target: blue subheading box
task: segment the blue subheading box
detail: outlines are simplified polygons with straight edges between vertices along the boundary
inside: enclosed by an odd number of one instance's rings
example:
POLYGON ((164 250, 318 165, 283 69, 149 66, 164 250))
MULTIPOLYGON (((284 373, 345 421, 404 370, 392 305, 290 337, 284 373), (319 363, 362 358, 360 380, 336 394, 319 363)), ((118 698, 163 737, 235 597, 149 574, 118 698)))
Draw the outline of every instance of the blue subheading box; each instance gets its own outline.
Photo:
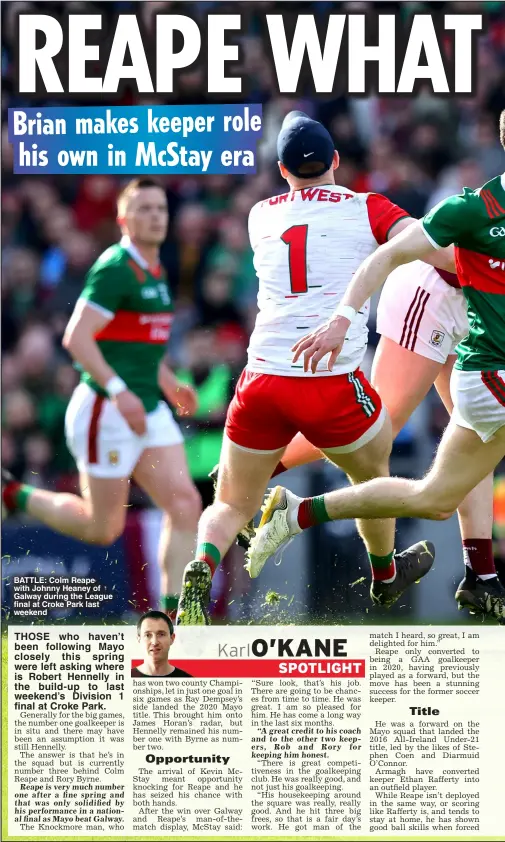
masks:
POLYGON ((8 137, 14 148, 14 174, 112 174, 125 176, 144 174, 172 175, 177 174, 254 174, 256 170, 256 146, 262 135, 262 110, 259 104, 236 104, 232 105, 74 107, 9 108, 8 113, 8 137))

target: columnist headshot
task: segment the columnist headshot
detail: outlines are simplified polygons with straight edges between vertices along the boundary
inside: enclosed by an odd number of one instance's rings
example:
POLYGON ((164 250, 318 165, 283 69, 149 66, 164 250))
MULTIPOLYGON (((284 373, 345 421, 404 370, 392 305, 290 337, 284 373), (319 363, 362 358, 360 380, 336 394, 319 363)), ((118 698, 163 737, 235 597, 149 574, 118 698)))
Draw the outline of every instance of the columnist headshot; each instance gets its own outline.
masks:
POLYGON ((168 659, 169 651, 175 639, 173 623, 167 615, 159 611, 152 610, 143 614, 137 622, 137 639, 143 648, 144 661, 137 667, 132 667, 131 678, 155 678, 159 677, 174 678, 191 677, 188 673, 170 664, 168 659))

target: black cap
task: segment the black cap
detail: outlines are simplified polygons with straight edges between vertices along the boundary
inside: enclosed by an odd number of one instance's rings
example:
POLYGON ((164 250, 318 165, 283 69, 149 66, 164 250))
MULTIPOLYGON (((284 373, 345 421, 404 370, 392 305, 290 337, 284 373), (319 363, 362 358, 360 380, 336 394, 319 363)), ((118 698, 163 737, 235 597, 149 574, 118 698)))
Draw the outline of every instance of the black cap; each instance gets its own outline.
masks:
POLYGON ((318 177, 330 169, 332 164, 334 153, 334 143, 330 134, 322 124, 310 118, 304 113, 300 111, 292 111, 285 118, 278 136, 277 145, 278 158, 290 173, 299 178, 313 178, 318 177), (319 171, 304 173, 299 172, 301 166, 311 160, 322 164, 319 171))

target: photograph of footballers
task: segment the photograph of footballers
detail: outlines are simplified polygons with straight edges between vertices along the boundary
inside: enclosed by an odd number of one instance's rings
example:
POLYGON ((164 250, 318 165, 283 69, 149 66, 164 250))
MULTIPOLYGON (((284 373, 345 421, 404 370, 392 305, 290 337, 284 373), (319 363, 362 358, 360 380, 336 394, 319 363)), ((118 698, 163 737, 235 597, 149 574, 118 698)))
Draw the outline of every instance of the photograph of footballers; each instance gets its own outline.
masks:
MULTIPOLYGON (((453 409, 450 422, 441 441, 433 467, 424 479, 411 481, 394 478, 364 484, 360 487, 301 501, 279 486, 272 492, 265 506, 260 528, 251 545, 249 563, 251 575, 258 575, 267 559, 299 531, 321 522, 348 517, 377 518, 415 516, 443 520, 450 517, 461 503, 497 466, 505 454, 505 347, 503 342, 505 317, 504 281, 495 275, 495 269, 505 264, 505 242, 495 243, 495 233, 505 221, 505 173, 474 191, 467 189, 461 194, 442 201, 419 222, 411 226, 396 240, 373 255, 359 268, 329 323, 296 343, 294 361, 303 358, 305 371, 314 372, 322 359, 329 353, 328 368, 332 367, 345 346, 346 337, 358 311, 397 266, 416 260, 429 260, 454 243, 457 273, 467 304, 470 329, 458 347, 458 358, 451 375, 450 386, 453 409)), ((456 592, 456 600, 460 605, 505 621, 505 590, 490 559, 488 566, 480 570, 467 563, 464 577, 456 592)), ((388 583, 395 598, 399 571, 397 567, 388 583)), ((503 110, 500 120, 500 139, 505 151, 505 114, 503 110)), ((423 565, 411 567, 414 581, 425 574, 423 565)))
MULTIPOLYGON (((478 190, 445 200, 424 218, 423 227, 383 196, 348 193, 334 185, 340 158, 325 127, 297 110, 286 116, 277 143, 280 170, 291 191, 256 205, 249 216, 249 233, 259 280, 258 315, 249 348, 249 360, 228 413, 214 505, 205 510, 199 524, 197 558, 185 569, 178 623, 206 624, 212 573, 234 538, 248 523, 260 506, 266 482, 286 466, 282 455, 296 433, 346 472, 353 486, 388 474, 393 425, 380 397, 358 367, 365 354, 369 299, 387 277, 402 290, 405 277, 393 275, 399 265, 423 259, 417 270, 420 282, 461 286, 469 309, 470 334, 461 309, 461 296, 452 303, 462 326, 458 363, 428 365, 419 350, 420 365, 411 365, 419 329, 431 293, 419 286, 412 303, 417 321, 411 349, 387 340, 379 350, 375 375, 395 406, 395 388, 388 390, 387 385, 403 369, 412 384, 401 402, 405 420, 418 404, 434 381, 448 410, 456 408, 438 454, 441 460, 447 438, 455 440, 461 427, 471 430, 435 471, 447 484, 449 465, 470 451, 472 468, 467 475, 459 461, 454 490, 444 514, 451 515, 470 493, 460 516, 466 558, 465 575, 456 592, 456 602, 475 611, 505 620, 505 590, 497 575, 492 552, 492 472, 505 455, 504 380, 502 285, 489 266, 505 257, 488 228, 505 221, 503 175, 478 190), (482 417, 480 428, 460 411, 462 392, 482 417), (475 254, 470 271, 463 261, 465 231, 475 254), (296 333, 308 329, 311 318, 324 323, 305 339, 296 333), (464 379, 458 370, 469 371, 475 393, 470 397, 470 386, 455 386, 464 379), (430 235, 430 221, 441 218, 439 239, 430 235), (298 399, 302 371, 307 381, 303 386, 303 403, 298 399), (371 270, 375 265, 385 267, 377 280, 371 270), (361 267, 364 257, 390 241, 361 267), (335 295, 342 300, 335 308, 330 298, 335 295), (468 547, 478 545, 472 561, 468 547), (285 242, 290 249, 288 260, 283 252, 285 242), (339 272, 343 273, 343 288, 339 289, 339 272), (476 242, 475 226, 483 230, 476 242), (473 287, 481 291, 482 304, 473 287), (307 314, 307 308, 322 311, 307 314)), ((404 483, 397 488, 398 509, 384 505, 386 484, 376 484, 377 513, 371 510, 372 519, 360 518, 360 509, 350 515, 328 513, 323 496, 301 501, 279 487, 268 499, 257 534, 252 539, 246 564, 252 578, 258 576, 266 560, 303 529, 341 517, 358 517, 358 529, 366 545, 372 570, 371 599, 376 605, 393 605, 407 588, 429 573, 436 554, 432 542, 422 540, 404 552, 395 553, 394 521, 383 516, 441 517, 437 498, 417 501, 409 511, 404 483)), ((500 139, 505 150, 505 110, 500 117, 500 139)))
MULTIPOLYGON (((30 109, 34 101, 16 91, 16 25, 21 6, 32 12, 38 4, 3 4, 2 221, 2 551, 23 575, 86 575, 116 596, 110 611, 104 599, 100 616, 106 623, 142 623, 143 675, 165 675, 174 627, 212 624, 436 624, 505 622, 502 502, 505 471, 505 93, 505 4, 485 3, 486 27, 472 40, 479 82, 474 94, 439 96, 425 73, 412 95, 349 94, 344 90, 320 93, 301 74, 297 92, 281 93, 262 25, 265 5, 270 14, 368 11, 374 4, 247 3, 237 68, 248 85, 232 103, 261 109, 255 168, 250 174, 187 172, 86 172, 66 175, 14 172, 14 151, 7 132, 7 108, 30 109)), ((206 65, 198 64, 179 70, 173 92, 144 94, 130 75, 117 96, 66 97, 63 106, 211 107, 206 65)), ((171 3, 79 3, 80 11, 97 10, 111 32, 118 12, 137 15, 143 33, 155 33, 157 11, 173 10, 171 3)), ((431 3, 391 3, 400 25, 409 27, 414 13, 430 11, 431 3)), ((204 28, 206 4, 192 3, 193 19, 204 28)), ((72 3, 52 3, 50 13, 68 13, 72 3)), ((81 623, 74 609, 51 617, 81 623)), ((50 94, 37 98, 37 108, 55 107, 50 94)), ((437 3, 437 14, 453 13, 456 3, 437 3)))

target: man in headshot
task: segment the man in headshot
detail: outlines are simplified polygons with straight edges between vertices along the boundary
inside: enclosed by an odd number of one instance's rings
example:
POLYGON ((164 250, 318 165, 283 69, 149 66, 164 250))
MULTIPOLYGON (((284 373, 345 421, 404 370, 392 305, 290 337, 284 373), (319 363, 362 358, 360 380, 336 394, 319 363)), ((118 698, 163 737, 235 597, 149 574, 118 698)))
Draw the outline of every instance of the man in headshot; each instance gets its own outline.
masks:
POLYGON ((144 662, 138 667, 131 668, 131 678, 168 677, 172 678, 191 677, 188 673, 170 664, 168 660, 169 651, 175 639, 174 628, 171 620, 166 614, 160 611, 151 610, 143 614, 137 624, 137 638, 144 648, 144 662))

